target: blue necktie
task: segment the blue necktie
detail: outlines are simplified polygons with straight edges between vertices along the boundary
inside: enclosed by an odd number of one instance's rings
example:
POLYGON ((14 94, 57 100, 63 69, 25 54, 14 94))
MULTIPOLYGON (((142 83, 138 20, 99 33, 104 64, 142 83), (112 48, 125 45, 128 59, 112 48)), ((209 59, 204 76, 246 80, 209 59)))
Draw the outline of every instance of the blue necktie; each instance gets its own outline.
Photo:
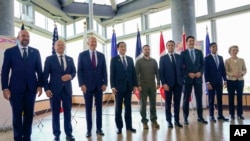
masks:
POLYGON ((27 54, 26 48, 23 48, 23 58, 26 63, 28 57, 27 54))
POLYGON ((190 54, 192 62, 194 63, 195 61, 194 53, 194 49, 192 49, 190 53, 192 54, 190 54))
POLYGON ((218 69, 219 63, 217 56, 218 55, 214 55, 214 59, 217 67, 218 69))
POLYGON ((122 58, 122 62, 125 69, 126 71, 127 68, 127 66, 124 55, 122 58))

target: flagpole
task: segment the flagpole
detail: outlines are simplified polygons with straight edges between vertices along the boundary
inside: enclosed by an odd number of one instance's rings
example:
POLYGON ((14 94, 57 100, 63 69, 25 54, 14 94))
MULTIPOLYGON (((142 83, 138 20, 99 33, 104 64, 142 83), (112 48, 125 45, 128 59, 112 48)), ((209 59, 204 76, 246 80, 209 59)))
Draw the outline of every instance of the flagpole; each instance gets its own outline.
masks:
POLYGON ((88 49, 87 44, 87 24, 85 20, 83 23, 84 32, 83 30, 83 50, 87 50, 88 49))

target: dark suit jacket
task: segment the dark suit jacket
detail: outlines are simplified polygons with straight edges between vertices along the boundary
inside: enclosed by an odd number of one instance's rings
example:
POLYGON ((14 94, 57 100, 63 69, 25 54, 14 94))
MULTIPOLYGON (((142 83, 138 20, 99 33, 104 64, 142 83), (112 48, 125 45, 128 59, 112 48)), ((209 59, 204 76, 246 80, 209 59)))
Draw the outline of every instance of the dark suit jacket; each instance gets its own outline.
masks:
POLYGON ((37 49, 30 47, 28 47, 28 57, 27 62, 24 61, 18 46, 17 45, 13 47, 8 49, 7 48, 4 54, 4 59, 2 67, 2 71, 1 75, 2 79, 1 78, 2 84, 2 89, 7 89, 7 88, 11 90, 11 92, 17 92, 24 91, 28 87, 30 91, 36 93, 37 87, 42 87, 42 81, 43 83, 42 76, 42 67, 40 55, 39 51, 37 49), (9 76, 9 75, 11 71, 11 75, 9 79, 9 76))
POLYGON ((203 54, 201 50, 195 49, 195 62, 193 63, 191 59, 189 54, 189 50, 187 48, 185 51, 181 52, 181 54, 183 61, 183 67, 184 77, 185 83, 193 83, 194 80, 196 80, 196 83, 202 83, 202 76, 198 78, 192 79, 188 76, 188 73, 195 73, 200 72, 201 74, 202 75, 204 71, 204 61, 203 54))
MULTIPOLYGON (((166 84, 171 87, 175 85, 175 81, 174 83, 175 78, 174 71, 174 67, 172 66, 172 62, 168 53, 160 58, 160 70, 159 68, 160 73, 160 77, 162 85, 165 84, 166 84)), ((178 84, 181 85, 183 84, 183 80, 182 63, 182 59, 180 55, 178 54, 174 54, 176 64, 176 68, 177 80, 178 84)))
POLYGON ((71 80, 64 82, 61 79, 62 76, 66 74, 70 74, 73 80, 74 76, 75 78, 76 70, 73 59, 70 57, 65 55, 66 62, 67 66, 65 70, 63 71, 61 68, 60 63, 58 59, 57 55, 51 55, 46 58, 44 69, 44 78, 43 76, 44 83, 44 87, 45 91, 50 90, 51 90, 53 94, 60 94, 60 93, 63 88, 63 86, 65 87, 67 94, 72 94, 72 87, 71 80), (51 78, 48 80, 49 76, 51 78))
POLYGON ((107 71, 105 58, 103 54, 97 51, 97 66, 95 70, 92 66, 89 50, 87 50, 79 54, 78 61, 78 67, 77 71, 79 86, 86 85, 88 91, 93 91, 96 87, 97 85, 98 90, 101 90, 102 85, 106 85, 107 87, 107 71))
POLYGON ((223 84, 222 78, 223 79, 224 79, 225 82, 227 80, 226 75, 225 67, 223 59, 223 57, 218 55, 219 63, 218 69, 217 67, 214 59, 214 58, 210 53, 209 55, 205 57, 205 70, 204 72, 205 76, 205 80, 206 82, 210 82, 212 84, 223 84))
POLYGON ((118 92, 127 92, 127 83, 128 85, 129 91, 132 91, 134 86, 135 88, 137 85, 137 80, 136 73, 133 60, 131 57, 127 56, 126 55, 127 65, 127 69, 125 70, 124 66, 123 68, 122 60, 121 60, 119 55, 117 56, 112 58, 110 68, 110 76, 111 88, 116 88, 118 92))

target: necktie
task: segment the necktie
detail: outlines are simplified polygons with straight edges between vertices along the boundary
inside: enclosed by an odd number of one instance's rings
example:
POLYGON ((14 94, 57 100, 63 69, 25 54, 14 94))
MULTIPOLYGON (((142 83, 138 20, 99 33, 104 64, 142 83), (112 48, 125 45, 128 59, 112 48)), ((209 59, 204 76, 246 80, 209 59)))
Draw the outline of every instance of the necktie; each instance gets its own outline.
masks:
POLYGON ((92 55, 92 64, 93 68, 96 68, 96 63, 95 52, 93 50, 92 55))
POLYGON ((172 54, 170 55, 171 57, 172 64, 174 68, 176 67, 175 58, 174 60, 174 55, 172 54))
POLYGON ((193 63, 195 62, 194 51, 194 49, 192 49, 191 52, 190 57, 191 55, 191 59, 193 63))
POLYGON ((63 55, 60 55, 61 67, 61 68, 64 72, 64 66, 63 55))
POLYGON ((28 57, 27 54, 26 48, 23 48, 23 58, 26 63, 28 57))
POLYGON ((127 66, 124 55, 122 58, 122 62, 125 69, 126 71, 127 68, 127 66))
POLYGON ((218 69, 219 63, 217 56, 218 55, 214 55, 214 56, 215 63, 217 67, 218 69))

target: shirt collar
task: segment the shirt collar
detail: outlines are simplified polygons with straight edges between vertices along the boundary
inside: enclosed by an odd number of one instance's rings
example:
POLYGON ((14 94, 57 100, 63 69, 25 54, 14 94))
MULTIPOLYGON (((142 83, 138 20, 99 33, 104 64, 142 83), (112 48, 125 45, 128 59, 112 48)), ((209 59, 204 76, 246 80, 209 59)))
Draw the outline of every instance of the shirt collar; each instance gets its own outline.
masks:
POLYGON ((120 55, 119 53, 120 58, 125 57, 126 59, 126 55, 120 55))
POLYGON ((64 58, 65 54, 62 54, 56 53, 56 54, 58 57, 63 56, 64 58))
POLYGON ((24 47, 22 45, 18 44, 19 49, 26 48, 28 49, 28 46, 24 47))

